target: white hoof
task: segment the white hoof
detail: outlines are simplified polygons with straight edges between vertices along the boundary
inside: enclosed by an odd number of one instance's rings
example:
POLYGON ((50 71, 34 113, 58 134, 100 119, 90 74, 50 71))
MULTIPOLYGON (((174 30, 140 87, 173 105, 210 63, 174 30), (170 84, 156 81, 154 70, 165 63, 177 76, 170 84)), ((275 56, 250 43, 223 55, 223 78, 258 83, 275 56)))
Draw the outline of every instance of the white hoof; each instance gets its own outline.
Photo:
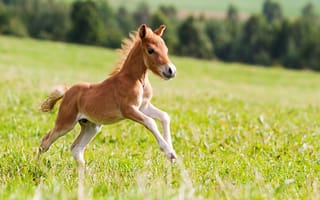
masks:
POLYGON ((174 162, 175 160, 176 158, 177 160, 177 156, 174 150, 166 154, 167 157, 170 162, 174 162))

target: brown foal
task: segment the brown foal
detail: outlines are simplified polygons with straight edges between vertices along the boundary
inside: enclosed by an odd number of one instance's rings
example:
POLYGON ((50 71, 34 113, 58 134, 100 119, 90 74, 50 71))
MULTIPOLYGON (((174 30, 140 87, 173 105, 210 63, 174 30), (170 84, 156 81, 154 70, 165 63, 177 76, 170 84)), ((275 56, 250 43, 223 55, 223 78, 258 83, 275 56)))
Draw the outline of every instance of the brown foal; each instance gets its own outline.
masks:
POLYGON ((151 104, 152 92, 152 88, 148 78, 148 69, 165 80, 175 77, 176 71, 175 67, 168 58, 168 50, 164 41, 161 37, 165 29, 164 25, 153 31, 144 24, 139 27, 137 34, 131 35, 130 39, 125 40, 122 46, 123 60, 109 78, 99 83, 79 83, 74 85, 69 89, 64 86, 57 86, 45 101, 41 104, 41 110, 45 112, 52 110, 56 102, 60 99, 62 100, 56 120, 54 128, 49 131, 43 138, 39 150, 39 154, 46 152, 49 148, 57 139, 73 129, 78 121, 81 127, 81 132, 72 145, 71 150, 73 156, 79 165, 84 165, 85 163, 83 152, 85 147, 101 128, 101 125, 114 123, 124 119, 130 119, 143 125, 152 132, 160 148, 171 162, 176 158, 176 154, 173 148, 170 133, 170 118, 166 112, 162 111, 151 104), (160 120, 163 128, 163 137, 160 133, 154 120, 160 120))

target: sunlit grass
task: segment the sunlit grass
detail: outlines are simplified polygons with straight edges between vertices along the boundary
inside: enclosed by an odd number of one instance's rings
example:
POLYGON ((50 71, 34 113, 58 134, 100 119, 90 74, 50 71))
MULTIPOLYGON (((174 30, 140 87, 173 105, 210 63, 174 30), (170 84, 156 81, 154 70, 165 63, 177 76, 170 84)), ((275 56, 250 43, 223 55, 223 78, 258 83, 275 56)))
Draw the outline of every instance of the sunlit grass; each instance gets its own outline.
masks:
MULTIPOLYGON (((250 67, 239 64, 231 64, 182 58, 172 58, 178 70, 178 76, 171 81, 163 81, 150 74, 151 81, 154 87, 154 96, 153 103, 169 113, 172 120, 173 142, 180 160, 171 165, 158 148, 154 138, 143 126, 127 121, 105 127, 89 145, 85 153, 87 168, 84 184, 84 194, 86 198, 99 199, 211 199, 217 198, 232 199, 318 199, 320 194, 319 176, 320 172, 320 125, 320 97, 319 92, 320 74, 306 71, 290 71, 277 68, 250 67)), ((99 81, 105 78, 119 58, 113 51, 97 48, 39 41, 0 37, 0 113, 0 199, 24 199, 28 198, 53 199, 78 199, 78 176, 75 163, 68 149, 79 131, 79 127, 56 142, 39 162, 36 158, 36 153, 42 137, 52 126, 55 118, 56 108, 53 113, 45 114, 38 111, 39 104, 46 96, 51 87, 57 84, 65 84, 70 85, 79 81, 99 81)))

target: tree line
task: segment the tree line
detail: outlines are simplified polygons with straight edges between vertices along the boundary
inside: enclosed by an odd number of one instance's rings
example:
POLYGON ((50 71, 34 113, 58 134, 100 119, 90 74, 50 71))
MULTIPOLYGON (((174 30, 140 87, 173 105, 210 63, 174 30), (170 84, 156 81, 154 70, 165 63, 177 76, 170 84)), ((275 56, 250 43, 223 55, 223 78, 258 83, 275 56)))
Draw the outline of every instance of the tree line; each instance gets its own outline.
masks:
POLYGON ((313 5, 309 2, 301 11, 301 15, 293 19, 288 18, 284 16, 280 4, 271 0, 265 0, 260 14, 254 14, 245 19, 241 19, 236 6, 230 5, 224 19, 207 18, 201 15, 197 17, 191 16, 184 18, 178 18, 176 7, 168 6, 161 6, 156 10, 152 12, 147 3, 140 3, 135 10, 131 11, 122 6, 117 9, 112 8, 107 1, 91 0, 74 1, 73 3, 66 3, 62 1, 48 0, 0 0, 0 34, 12 35, 22 37, 28 37, 93 45, 115 48, 120 48, 122 38, 127 37, 129 32, 136 29, 142 23, 146 23, 155 28, 162 24, 167 25, 167 30, 164 36, 171 54, 208 59, 216 59, 233 62, 242 62, 267 66, 282 65, 288 68, 320 70, 320 19, 313 5))

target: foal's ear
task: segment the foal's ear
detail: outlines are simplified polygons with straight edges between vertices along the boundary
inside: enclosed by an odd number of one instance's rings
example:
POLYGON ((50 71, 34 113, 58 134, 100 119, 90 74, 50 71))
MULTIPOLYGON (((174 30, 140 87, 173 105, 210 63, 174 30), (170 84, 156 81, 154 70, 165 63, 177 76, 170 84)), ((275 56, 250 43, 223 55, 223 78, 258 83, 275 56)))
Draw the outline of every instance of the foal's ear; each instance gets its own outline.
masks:
POLYGON ((139 28, 138 32, 139 30, 139 35, 141 39, 145 38, 145 37, 147 33, 147 25, 146 24, 142 24, 139 28))
POLYGON ((162 36, 164 31, 166 28, 166 26, 164 25, 160 25, 160 27, 154 31, 154 33, 160 36, 162 36))

